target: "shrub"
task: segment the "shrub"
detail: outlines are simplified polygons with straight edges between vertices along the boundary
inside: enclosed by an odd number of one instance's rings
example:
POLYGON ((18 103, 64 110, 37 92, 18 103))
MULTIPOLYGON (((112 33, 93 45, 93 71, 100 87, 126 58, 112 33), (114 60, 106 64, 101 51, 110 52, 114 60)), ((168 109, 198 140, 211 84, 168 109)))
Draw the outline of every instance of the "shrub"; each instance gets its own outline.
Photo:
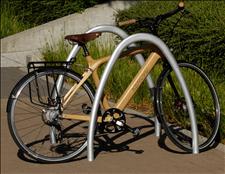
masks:
POLYGON ((80 12, 86 9, 87 8, 103 2, 105 2, 105 0, 29 0, 31 1, 25 0, 9 0, 8 3, 14 7, 17 16, 26 23, 32 24, 35 25, 39 25, 50 21, 67 15, 72 14, 76 12, 80 12))
MULTIPOLYGON (((178 14, 170 18, 164 22, 160 25, 159 30, 159 36, 171 47, 176 58, 184 60, 193 62, 202 67, 206 71, 214 75, 216 70, 218 78, 219 76, 224 78, 225 70, 225 17, 224 13, 225 9, 225 2, 217 1, 200 1, 196 2, 192 1, 188 1, 186 4, 186 8, 192 13, 185 16, 181 20, 176 27, 172 38, 170 38, 170 32, 176 22, 180 16, 178 14)), ((175 8, 178 2, 164 1, 146 1, 144 2, 140 2, 133 6, 127 10, 119 11, 117 17, 117 21, 127 20, 133 18, 152 17, 166 12, 175 8)), ((148 31, 146 28, 142 29, 136 26, 131 26, 126 28, 130 33, 148 31)))
POLYGON ((76 12, 81 12, 87 8, 101 3, 106 2, 106 0, 29 0, 31 1, 25 0, 3 0, 1 3, 1 38, 27 29, 56 19, 76 12))
POLYGON ((2 38, 9 35, 22 31, 28 28, 29 28, 29 26, 24 24, 23 22, 19 20, 19 19, 15 14, 15 13, 12 8, 10 8, 9 4, 1 4, 1 26, 0 37, 2 38))

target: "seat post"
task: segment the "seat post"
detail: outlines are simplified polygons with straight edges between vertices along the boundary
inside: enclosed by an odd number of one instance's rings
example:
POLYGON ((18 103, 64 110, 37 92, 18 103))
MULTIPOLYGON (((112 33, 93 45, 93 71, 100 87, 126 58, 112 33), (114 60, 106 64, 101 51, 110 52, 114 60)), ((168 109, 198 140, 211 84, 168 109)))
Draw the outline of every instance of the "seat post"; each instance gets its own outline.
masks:
POLYGON ((79 43, 78 45, 82 47, 84 54, 85 58, 87 56, 89 56, 89 52, 85 44, 86 43, 79 43))

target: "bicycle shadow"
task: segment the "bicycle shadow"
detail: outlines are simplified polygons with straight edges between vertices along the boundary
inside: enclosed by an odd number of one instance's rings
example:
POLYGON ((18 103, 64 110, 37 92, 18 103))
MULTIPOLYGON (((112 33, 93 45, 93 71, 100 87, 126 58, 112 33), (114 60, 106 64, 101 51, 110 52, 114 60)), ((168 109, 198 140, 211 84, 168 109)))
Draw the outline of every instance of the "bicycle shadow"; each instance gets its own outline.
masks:
MULTIPOLYGON (((144 149, 131 149, 129 145, 130 145, 135 142, 139 141, 144 138, 155 133, 154 126, 154 122, 152 118, 153 117, 148 117, 140 115, 134 114, 130 114, 133 118, 138 119, 145 121, 145 124, 139 125, 132 128, 137 128, 140 130, 140 134, 137 136, 130 136, 131 132, 127 131, 123 131, 118 133, 108 134, 104 134, 100 136, 96 135, 95 137, 94 146, 94 152, 95 157, 102 153, 118 153, 126 151, 132 152, 136 154, 140 154, 144 153, 144 149), (121 143, 116 143, 117 140, 121 140, 121 138, 124 140, 119 142, 121 143)), ((175 145, 169 140, 168 142, 168 136, 164 133, 159 137, 158 142, 159 147, 169 152, 179 154, 191 154, 191 152, 187 152, 182 150, 175 145)), ((31 158, 25 154, 20 150, 18 150, 17 157, 26 162, 33 163, 41 163, 31 158)), ((69 162, 80 161, 86 159, 87 157, 85 153, 83 153, 78 157, 76 157, 66 162, 69 162)), ((219 144, 217 140, 212 146, 210 146, 208 150, 214 148, 219 144)), ((65 163, 64 161, 60 163, 65 163)), ((48 164, 50 163, 45 163, 48 164)))
MULTIPOLYGON (((149 117, 144 116, 135 114, 129 114, 133 117, 131 118, 139 119, 146 122, 144 124, 134 127, 139 129, 141 133, 137 136, 130 136, 131 132, 127 131, 124 131, 113 134, 107 135, 107 134, 100 136, 95 136, 95 140, 94 143, 95 147, 94 152, 95 150, 95 156, 97 156, 101 153, 107 152, 108 153, 117 153, 125 151, 135 152, 133 153, 137 154, 141 154, 145 151, 142 149, 130 149, 129 145, 146 137, 150 135, 154 134, 154 121, 149 117), (115 141, 121 138, 125 139, 124 138, 126 139, 117 144, 115 141)), ((40 162, 31 158, 27 155, 21 150, 19 149, 17 153, 18 158, 26 162, 33 163, 39 163, 43 164, 40 162)), ((76 157, 66 162, 70 162, 79 161, 87 158, 87 157, 84 153, 77 157, 76 157)), ((60 162, 56 162, 59 163, 61 163, 60 162)), ((65 162, 61 162, 63 163, 65 163, 65 162)), ((48 164, 50 163, 45 163, 48 164)))
MULTIPOLYGON (((95 157, 99 155, 100 153, 105 152, 111 152, 109 153, 128 151, 133 152, 136 154, 141 154, 145 151, 141 149, 130 149, 129 145, 146 137, 152 134, 154 134, 154 129, 152 129, 150 130, 130 139, 128 139, 118 144, 114 142, 116 140, 130 133, 129 131, 122 132, 112 137, 110 137, 107 135, 103 136, 103 138, 99 138, 97 137, 96 136, 95 141, 98 142, 99 147, 95 149, 95 157)), ((154 126, 143 126, 141 127, 136 127, 139 128, 141 130, 144 128, 149 128, 154 126)))

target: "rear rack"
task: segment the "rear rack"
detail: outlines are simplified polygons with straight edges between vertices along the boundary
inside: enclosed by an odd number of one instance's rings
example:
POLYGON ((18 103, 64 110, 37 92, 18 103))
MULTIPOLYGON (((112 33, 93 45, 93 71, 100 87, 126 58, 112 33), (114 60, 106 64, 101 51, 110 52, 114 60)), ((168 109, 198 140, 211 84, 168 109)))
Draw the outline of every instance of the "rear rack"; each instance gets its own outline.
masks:
POLYGON ((29 62, 27 65, 28 72, 29 72, 42 68, 63 68, 61 67, 66 68, 70 68, 70 66, 74 63, 71 61, 67 62, 69 61, 38 61, 36 62, 29 62))
MULTIPOLYGON (((37 78, 36 73, 35 75, 35 79, 31 82, 29 84, 28 93, 30 100, 30 102, 34 104, 34 105, 38 105, 43 107, 56 106, 58 98, 60 98, 60 91, 57 87, 57 81, 59 77, 59 75, 52 73, 53 74, 46 75, 41 78, 37 78), (44 92, 43 89, 47 89, 44 92)), ((28 73, 39 69, 56 68, 70 68, 73 62, 71 61, 68 62, 66 61, 39 61, 37 62, 29 62, 27 65, 28 73)))

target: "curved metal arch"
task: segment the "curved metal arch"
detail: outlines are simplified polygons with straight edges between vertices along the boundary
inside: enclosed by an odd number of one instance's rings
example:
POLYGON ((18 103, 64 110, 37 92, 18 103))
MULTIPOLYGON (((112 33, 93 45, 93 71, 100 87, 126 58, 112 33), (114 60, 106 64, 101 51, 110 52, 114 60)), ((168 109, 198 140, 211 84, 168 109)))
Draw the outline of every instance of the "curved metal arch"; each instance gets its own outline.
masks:
POLYGON ((94 158, 94 149, 93 144, 95 129, 97 118, 97 112, 101 97, 103 93, 104 88, 109 75, 116 61, 124 48, 135 42, 144 41, 151 43, 157 46, 166 58, 173 69, 177 77, 182 89, 183 90, 191 122, 192 136, 193 141, 192 142, 192 148, 193 146, 192 152, 195 154, 199 153, 198 144, 198 131, 195 117, 195 113, 190 95, 185 82, 177 64, 177 63, 169 49, 162 40, 153 35, 144 33, 138 33, 140 34, 135 34, 130 36, 122 41, 116 48, 113 53, 102 75, 99 86, 96 93, 92 109, 91 116, 91 120, 89 125, 88 138, 88 160, 93 162, 94 158))
MULTIPOLYGON (((111 25, 100 25, 95 27, 94 27, 85 32, 87 33, 94 32, 112 33, 118 36, 123 39, 127 38, 129 36, 125 31, 118 27, 111 25)), ((152 96, 152 102, 154 99, 154 88, 155 86, 153 81, 150 75, 148 75, 146 79, 147 83, 148 86, 151 92, 152 96)), ((80 46, 76 45, 75 45, 69 55, 67 59, 67 61, 69 61, 74 57, 76 56, 80 49, 80 46)), ((156 137, 159 137, 160 135, 161 130, 161 126, 156 116, 154 117, 155 127, 155 133, 156 137)), ((135 57, 137 61, 140 65, 141 66, 143 65, 145 61, 143 56, 140 54, 136 54, 135 57)), ((133 44, 129 45, 132 46, 133 44)))
MULTIPOLYGON (((118 36, 123 39, 127 38, 129 36, 125 31, 118 27, 110 25, 102 25, 89 29, 86 33, 96 32, 99 32, 112 33, 118 36)), ((76 56, 80 49, 80 46, 76 45, 75 45, 67 58, 67 61, 69 61, 74 57, 76 56)), ((144 58, 141 54, 139 54, 135 55, 135 57, 138 62, 141 66, 145 63, 144 58)), ((150 89, 153 89, 155 86, 153 81, 150 75, 149 75, 146 80, 147 80, 147 83, 150 89)), ((153 95, 153 91, 151 91, 152 93, 153 95)))

